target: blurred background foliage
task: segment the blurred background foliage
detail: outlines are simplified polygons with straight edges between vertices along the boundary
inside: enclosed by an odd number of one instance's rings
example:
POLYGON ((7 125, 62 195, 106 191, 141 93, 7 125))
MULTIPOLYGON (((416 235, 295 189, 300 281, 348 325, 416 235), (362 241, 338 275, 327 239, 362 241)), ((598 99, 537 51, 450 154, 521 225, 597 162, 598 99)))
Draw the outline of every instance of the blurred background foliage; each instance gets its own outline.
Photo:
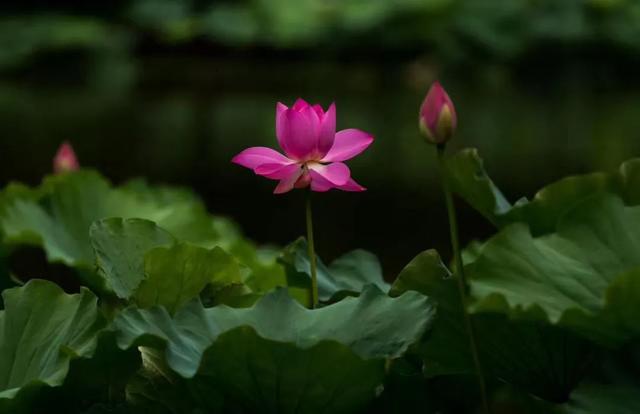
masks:
MULTIPOLYGON (((422 144, 417 128, 417 109, 431 81, 440 78, 457 105, 461 125, 454 146, 478 146, 490 173, 512 201, 564 175, 614 167, 640 153, 640 85, 636 76, 640 65, 640 3, 634 0, 267 0, 206 1, 202 0, 56 1, 26 0, 2 2, 0 20, 0 185, 15 179, 35 184, 51 169, 51 157, 62 140, 71 140, 83 165, 97 168, 118 183, 136 175, 158 182, 194 187, 213 212, 231 216, 257 241, 285 244, 303 233, 302 195, 272 196, 273 184, 229 163, 232 156, 247 146, 274 146, 274 102, 290 103, 299 96, 324 105, 337 101, 339 128, 356 127, 373 133, 378 140, 365 154, 349 163, 355 178, 370 190, 363 194, 331 193, 316 197, 318 250, 328 261, 358 246, 380 255, 387 277, 391 277, 418 252, 432 246, 447 254, 445 213, 435 169, 433 149, 422 144)), ((469 209, 462 209, 461 220, 466 242, 492 233, 489 224, 469 209)))
POLYGON ((101 54, 129 54, 141 41, 152 39, 161 45, 178 46, 197 41, 230 47, 259 47, 294 50, 323 47, 323 53, 376 54, 385 51, 415 53, 427 48, 444 60, 456 62, 485 57, 509 61, 519 59, 542 47, 587 49, 602 46, 626 55, 640 51, 640 4, 633 0, 458 0, 400 0, 384 1, 350 0, 139 0, 104 2, 57 1, 51 2, 26 0, 7 6, 1 22, 0 41, 3 46, 0 56, 0 67, 4 69, 25 65, 38 54, 72 49, 101 54))

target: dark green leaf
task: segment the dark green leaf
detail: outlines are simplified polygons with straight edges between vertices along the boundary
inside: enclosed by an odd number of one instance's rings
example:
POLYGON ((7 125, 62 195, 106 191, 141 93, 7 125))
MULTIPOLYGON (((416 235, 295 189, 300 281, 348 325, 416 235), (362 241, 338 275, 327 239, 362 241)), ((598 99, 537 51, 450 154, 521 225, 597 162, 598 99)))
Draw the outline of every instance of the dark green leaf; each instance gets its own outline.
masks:
POLYGON ((139 358, 136 350, 122 352, 116 347, 113 336, 103 332, 105 323, 96 305, 97 298, 85 288, 78 294, 68 295, 53 283, 40 280, 32 280, 22 287, 9 289, 3 292, 6 309, 0 312, 0 373, 0 413, 27 414, 38 412, 50 412, 54 406, 62 412, 72 412, 84 404, 114 398, 124 398, 123 390, 129 374, 137 368, 139 358))
POLYGON ((180 377, 167 366, 163 351, 147 347, 139 347, 143 362, 143 367, 129 382, 127 386, 127 400, 135 410, 134 412, 160 414, 168 413, 179 414, 197 413, 197 407, 203 407, 212 408, 212 412, 220 412, 223 405, 223 400, 216 390, 210 388, 206 390, 206 396, 201 396, 198 389, 193 386, 193 382, 180 377))
MULTIPOLYGON (((563 402, 584 375, 588 366, 592 362, 594 350, 590 343, 565 330, 540 321, 514 321, 501 314, 487 313, 478 313, 471 316, 484 373, 490 378, 503 380, 550 401, 563 402)), ((463 374, 473 375, 475 370, 470 352, 469 341, 457 286, 457 276, 451 275, 441 261, 437 253, 431 250, 419 255, 401 272, 390 293, 396 294, 409 290, 416 290, 438 301, 438 314, 431 334, 419 349, 424 361, 424 371, 427 376, 463 374)))
POLYGON ((471 282, 471 291, 476 301, 471 309, 507 313, 517 317, 534 318, 569 327, 605 344, 620 344, 640 334, 640 330, 634 319, 640 312, 639 268, 640 264, 640 207, 627 207, 618 196, 603 194, 587 199, 565 213, 558 223, 556 232, 540 237, 533 237, 526 225, 519 223, 509 226, 492 238, 484 245, 478 258, 467 267, 471 282))
POLYGON ((264 412, 317 412, 324 409, 334 412, 350 412, 363 406, 375 396, 376 388, 382 383, 385 359, 401 356, 426 330, 433 315, 433 309, 423 295, 409 292, 396 299, 390 298, 372 286, 358 298, 349 298, 321 309, 308 310, 289 297, 284 289, 263 297, 253 308, 238 309, 221 306, 205 309, 197 302, 193 302, 177 312, 173 319, 162 307, 149 310, 127 309, 114 321, 120 334, 119 343, 124 348, 142 345, 166 350, 166 360, 169 367, 183 377, 221 391, 226 398, 231 398, 249 409, 264 412))
POLYGON ((402 271, 392 286, 390 293, 393 297, 408 291, 416 291, 428 296, 438 302, 438 313, 431 333, 428 339, 421 348, 421 352, 425 360, 424 371, 427 376, 445 375, 468 373, 473 365, 469 351, 469 346, 463 321, 459 296, 456 290, 455 280, 435 250, 427 250, 414 258, 402 271))

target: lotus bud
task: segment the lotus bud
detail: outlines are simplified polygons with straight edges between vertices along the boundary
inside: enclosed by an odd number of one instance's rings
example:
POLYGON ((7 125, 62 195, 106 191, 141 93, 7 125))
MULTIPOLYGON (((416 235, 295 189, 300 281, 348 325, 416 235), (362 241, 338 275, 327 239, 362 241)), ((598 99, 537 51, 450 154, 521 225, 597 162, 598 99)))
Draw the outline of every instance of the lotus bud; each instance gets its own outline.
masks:
POLYGON ((61 145, 58 150, 54 158, 53 163, 53 168, 55 173, 61 173, 69 171, 74 171, 80 168, 76 155, 72 147, 69 143, 65 141, 61 145))
POLYGON ((439 82, 435 82, 429 90, 420 108, 419 121, 420 128, 429 142, 438 145, 443 144, 450 140, 456 131, 457 123, 457 115, 453 103, 444 89, 439 82))

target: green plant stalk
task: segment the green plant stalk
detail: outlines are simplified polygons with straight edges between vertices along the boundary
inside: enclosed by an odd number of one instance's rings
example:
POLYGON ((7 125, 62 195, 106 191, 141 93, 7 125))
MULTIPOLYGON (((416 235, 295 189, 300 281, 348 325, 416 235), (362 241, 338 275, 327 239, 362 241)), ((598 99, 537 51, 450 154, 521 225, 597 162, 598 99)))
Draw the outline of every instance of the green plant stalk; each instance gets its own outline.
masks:
POLYGON ((466 291, 467 286, 459 240, 457 220, 454 202, 449 183, 445 162, 445 144, 439 144, 437 147, 437 154, 442 183, 443 190, 445 198, 449 223, 451 245, 453 253, 457 275, 456 279, 469 342, 470 349, 474 364, 482 401, 483 409, 486 414, 490 413, 487 395, 485 380, 479 354, 472 321, 466 307, 467 300, 466 291))
POLYGON ((312 192, 308 188, 306 196, 306 222, 307 234, 308 254, 310 262, 311 278, 311 307, 315 309, 318 305, 318 293, 317 270, 313 230, 313 223, 311 203, 311 196, 312 192))

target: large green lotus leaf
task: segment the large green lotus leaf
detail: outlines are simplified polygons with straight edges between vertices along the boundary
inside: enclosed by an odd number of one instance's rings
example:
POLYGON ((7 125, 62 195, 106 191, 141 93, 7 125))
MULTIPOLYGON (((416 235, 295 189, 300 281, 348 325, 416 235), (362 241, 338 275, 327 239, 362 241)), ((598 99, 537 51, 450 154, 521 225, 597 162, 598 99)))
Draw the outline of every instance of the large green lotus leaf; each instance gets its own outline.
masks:
MULTIPOLYGON (((286 286, 286 278, 283 267, 276 262, 277 256, 269 250, 259 249, 243 237, 234 223, 224 218, 208 216, 201 202, 191 193, 185 190, 166 187, 152 187, 141 180, 133 181, 115 189, 97 173, 88 170, 47 177, 40 187, 33 189, 17 184, 9 185, 0 195, 0 231, 9 245, 29 244, 43 247, 50 261, 63 263, 76 268, 79 277, 84 283, 97 291, 110 290, 102 277, 93 273, 95 258, 89 235, 89 228, 94 221, 110 217, 141 218, 153 221, 179 240, 209 248, 216 246, 222 247, 251 270, 246 282, 257 295, 271 290, 276 286, 286 286)), ((218 297, 225 296, 227 304, 241 298, 234 290, 219 293, 218 297)), ((249 304, 256 298, 244 295, 242 300, 249 304)), ((120 295, 126 294, 129 289, 125 287, 119 290, 120 295)))
POLYGON ((143 346, 166 350, 166 360, 169 367, 181 376, 189 379, 197 386, 220 390, 225 398, 229 398, 253 412, 278 413, 354 412, 373 399, 384 376, 385 359, 398 357, 422 337, 435 312, 426 297, 413 291, 394 299, 371 286, 357 298, 348 298, 329 306, 313 310, 306 309, 280 289, 264 297, 251 308, 239 309, 222 306, 205 309, 197 300, 189 303, 172 317, 163 307, 144 310, 133 308, 126 309, 114 321, 122 348, 143 346))
POLYGON ((515 222, 526 222, 535 236, 553 232, 560 217, 575 206, 588 198, 601 193, 612 193, 621 196, 627 205, 640 205, 640 159, 634 159, 623 163, 619 169, 612 173, 596 173, 566 177, 541 189, 530 201, 523 199, 511 206, 486 172, 476 149, 465 149, 451 156, 447 161, 447 172, 453 190, 468 203, 499 228, 515 222))
POLYGON ((6 290, 3 294, 7 308, 0 314, 0 347, 3 357, 0 361, 0 399, 14 398, 24 386, 38 382, 50 385, 59 385, 65 377, 69 362, 71 352, 61 352, 63 348, 82 355, 92 351, 95 346, 96 335, 104 326, 98 314, 95 297, 85 289, 80 295, 66 295, 57 285, 37 280, 33 280, 23 287, 6 290))
POLYGON ((558 222, 564 214, 588 198, 606 193, 616 194, 623 199, 626 205, 633 206, 640 204, 640 159, 633 159, 622 164, 618 170, 612 173, 596 173, 567 177, 547 186, 538 192, 530 202, 519 203, 501 219, 504 224, 520 221, 529 224, 533 235, 541 235, 554 231, 558 222))
POLYGON ((620 344, 640 334, 640 326, 633 321, 640 313, 640 211, 640 207, 627 207, 619 196, 605 193, 587 199, 565 213, 558 223, 556 232, 535 238, 525 224, 517 223, 507 227, 489 240, 482 248, 479 257, 466 268, 471 281, 471 292, 475 300, 472 309, 476 311, 490 311, 506 313, 518 317, 547 320, 554 324, 570 327, 591 338, 607 345, 620 344))
MULTIPOLYGON (((214 231, 217 236, 214 243, 198 243, 190 239, 190 243, 195 243, 202 247, 220 247, 249 269, 249 275, 245 279, 245 283, 255 292, 263 293, 272 291, 276 286, 286 286, 286 279, 282 266, 276 263, 281 249, 266 247, 258 247, 244 237, 236 223, 225 217, 215 216, 212 222, 214 231)), ((174 187, 150 186, 143 180, 138 179, 129 182, 123 189, 134 192, 138 197, 143 196, 158 203, 171 204, 181 201, 197 203, 201 202, 189 191, 174 187)), ((198 226, 202 223, 194 222, 194 226, 198 226)), ((171 233, 182 239, 179 234, 171 233)), ((205 225, 206 234, 209 234, 205 225)))
POLYGON ((417 256, 404 268, 395 281, 390 291, 390 296, 396 296, 408 291, 417 291, 437 301, 438 305, 437 317, 428 339, 421 348, 421 353, 425 359, 424 371, 427 376, 434 376, 446 374, 467 374, 472 363, 463 323, 459 296, 455 288, 453 277, 450 271, 443 263, 438 253, 434 250, 427 250, 417 256))
MULTIPOLYGON (((590 343, 567 330, 537 320, 509 320, 505 315, 490 313, 472 314, 472 321, 484 371, 489 378, 497 378, 547 400, 557 402, 566 401, 571 391, 585 374, 588 365, 593 359, 594 348, 590 343)), ((430 250, 420 254, 402 271, 391 290, 393 296, 409 290, 421 292, 438 302, 438 315, 430 335, 418 350, 424 361, 424 373, 428 376, 468 374, 473 376, 474 368, 469 349, 469 341, 466 331, 455 276, 451 274, 442 262, 437 252, 430 250)))
POLYGON ((110 218, 94 222, 91 227, 90 234, 96 257, 98 273, 103 279, 102 283, 107 291, 115 293, 120 298, 134 300, 139 306, 148 307, 155 305, 162 305, 172 313, 187 302, 200 294, 207 288, 207 294, 217 302, 238 303, 240 297, 255 300, 254 296, 244 283, 248 269, 240 265, 237 260, 218 247, 210 249, 176 241, 170 234, 151 221, 139 219, 110 218))
MULTIPOLYGON (((376 256, 364 250, 355 250, 344 255, 337 259, 327 267, 320 258, 316 256, 316 265, 318 284, 319 299, 324 302, 338 299, 348 295, 359 294, 366 285, 373 284, 386 292, 390 286, 384 281, 380 264, 376 256)), ((283 251, 280 260, 286 269, 288 285, 297 287, 305 292, 309 292, 311 280, 311 267, 306 239, 300 238, 286 247, 283 251)))
POLYGON ((136 290, 133 298, 140 307, 150 307, 154 305, 162 305, 172 314, 193 298, 198 296, 208 286, 214 298, 220 293, 228 292, 228 288, 233 287, 238 288, 237 294, 250 294, 244 282, 246 276, 244 271, 235 259, 219 247, 208 249, 183 243, 179 243, 169 247, 159 247, 148 251, 144 257, 144 278, 136 290))
POLYGON ((6 243, 11 244, 25 244, 42 245, 50 260, 71 265, 81 264, 88 267, 93 263, 93 253, 89 240, 89 227, 93 221, 110 215, 107 211, 109 187, 108 183, 93 171, 48 177, 39 188, 28 190, 15 185, 7 188, 0 210, 0 220, 6 243))
POLYGON ((200 388, 219 389, 226 398, 254 413, 316 413, 324 411, 339 413, 358 412, 374 398, 384 379, 384 364, 382 360, 365 360, 359 357, 346 346, 335 342, 321 342, 308 349, 301 349, 290 343, 264 339, 258 336, 249 328, 239 328, 222 335, 203 357, 203 367, 195 381, 200 388))
POLYGON ((90 237, 95 253, 98 272, 104 279, 104 284, 108 290, 113 292, 120 298, 128 299, 137 288, 140 283, 144 278, 145 272, 145 254, 154 247, 172 245, 176 242, 173 236, 149 220, 135 219, 110 218, 94 222, 90 228, 90 237))
MULTIPOLYGON (((173 214, 166 219, 157 216, 156 221, 160 227, 167 229, 179 240, 186 240, 191 244, 210 249, 216 247, 222 248, 224 252, 218 249, 213 255, 223 262, 225 269, 218 263, 215 280, 207 284, 213 289, 208 293, 214 303, 224 303, 236 306, 250 306, 263 294, 272 290, 276 287, 287 285, 284 269, 277 261, 280 251, 272 248, 258 248, 255 244, 243 237, 237 225, 232 221, 224 217, 216 216, 206 221, 200 219, 194 220, 198 215, 188 211, 183 214, 173 214), (222 282, 230 273, 234 274, 233 283, 222 282), (238 283, 238 272, 242 273, 242 284, 238 283), (179 220, 184 221, 184 225, 177 226, 179 220), (223 256, 227 251, 233 258, 223 256), (238 270, 238 263, 243 268, 238 270), (226 272, 227 276, 222 275, 226 272)), ((138 198, 142 198, 151 204, 156 203, 163 205, 175 205, 180 202, 184 205, 201 205, 200 200, 187 190, 170 187, 152 187, 142 180, 135 180, 122 187, 121 191, 130 191, 138 198)), ((197 252, 194 245, 191 252, 197 252)))
POLYGON ((500 222, 501 216, 510 210, 512 206, 498 188, 493 182, 484 169, 483 162, 478 153, 477 149, 473 148, 471 149, 464 149, 450 157, 446 161, 446 176, 450 183, 452 190, 461 196, 466 201, 486 218, 496 225, 500 222))
POLYGON ((137 352, 123 352, 117 348, 112 334, 98 336, 106 325, 96 305, 97 298, 85 288, 78 294, 68 295, 53 283, 41 280, 32 280, 22 287, 9 289, 3 292, 6 309, 0 312, 0 412, 14 414, 48 412, 54 407, 66 413, 65 407, 76 407, 88 400, 96 401, 109 395, 113 398, 123 386, 129 372, 136 369, 137 352))
POLYGON ((70 266, 91 268, 94 260, 93 252, 89 239, 89 227, 94 221, 109 217, 142 218, 152 220, 179 239, 207 246, 216 245, 220 240, 214 221, 206 212, 202 204, 194 197, 189 197, 181 193, 165 190, 153 192, 149 190, 136 193, 133 186, 115 188, 95 171, 79 171, 47 177, 39 188, 31 189, 18 185, 12 185, 5 189, 0 205, 0 224, 6 243, 13 245, 22 244, 42 246, 50 261, 63 263, 70 266))

